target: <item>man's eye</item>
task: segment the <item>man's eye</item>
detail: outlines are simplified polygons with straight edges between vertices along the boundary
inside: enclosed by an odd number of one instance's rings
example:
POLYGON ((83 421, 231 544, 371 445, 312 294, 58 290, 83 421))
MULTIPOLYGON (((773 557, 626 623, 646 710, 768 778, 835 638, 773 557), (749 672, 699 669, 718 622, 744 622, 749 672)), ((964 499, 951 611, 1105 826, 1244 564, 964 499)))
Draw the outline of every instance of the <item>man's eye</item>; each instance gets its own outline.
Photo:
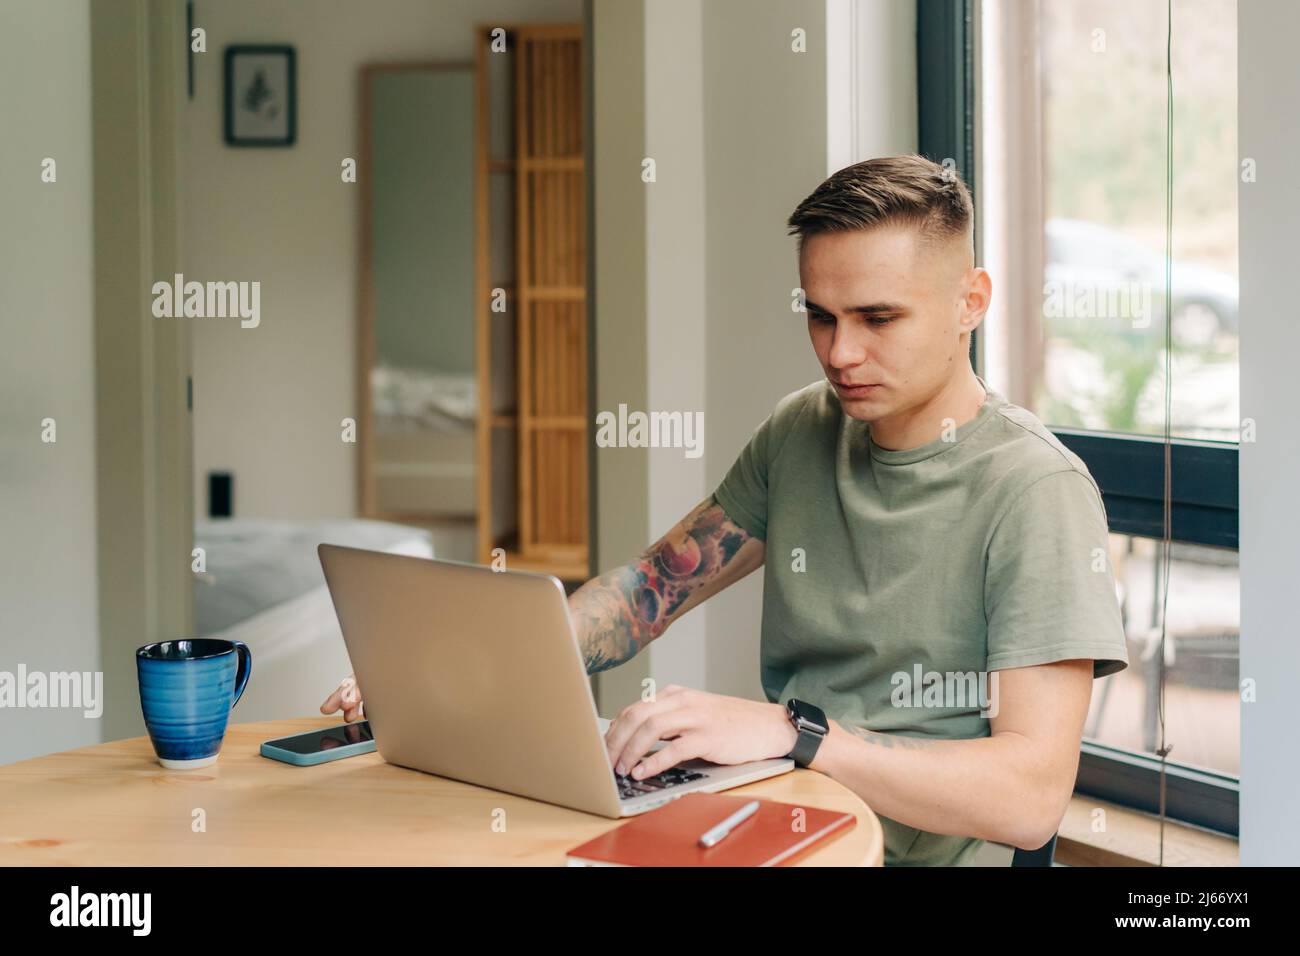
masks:
MULTIPOLYGON (((836 320, 834 316, 830 314, 808 310, 808 315, 812 320, 821 324, 834 324, 836 320)), ((894 320, 898 316, 868 316, 866 320, 870 324, 877 327, 885 326, 894 320)))

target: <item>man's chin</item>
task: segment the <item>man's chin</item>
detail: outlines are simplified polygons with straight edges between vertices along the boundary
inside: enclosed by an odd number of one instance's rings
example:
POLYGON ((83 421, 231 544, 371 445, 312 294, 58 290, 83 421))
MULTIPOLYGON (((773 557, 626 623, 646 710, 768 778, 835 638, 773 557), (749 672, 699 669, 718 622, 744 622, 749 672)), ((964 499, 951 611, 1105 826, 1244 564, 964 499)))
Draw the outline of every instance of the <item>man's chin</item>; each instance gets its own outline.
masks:
POLYGON ((849 417, 866 423, 870 423, 878 420, 885 416, 886 412, 879 401, 871 398, 855 398, 839 396, 839 400, 844 414, 849 417))
POLYGON ((846 394, 839 388, 831 385, 845 414, 856 419, 869 422, 878 419, 884 415, 886 411, 883 406, 883 396, 879 396, 882 388, 873 388, 865 394, 859 395, 846 394))

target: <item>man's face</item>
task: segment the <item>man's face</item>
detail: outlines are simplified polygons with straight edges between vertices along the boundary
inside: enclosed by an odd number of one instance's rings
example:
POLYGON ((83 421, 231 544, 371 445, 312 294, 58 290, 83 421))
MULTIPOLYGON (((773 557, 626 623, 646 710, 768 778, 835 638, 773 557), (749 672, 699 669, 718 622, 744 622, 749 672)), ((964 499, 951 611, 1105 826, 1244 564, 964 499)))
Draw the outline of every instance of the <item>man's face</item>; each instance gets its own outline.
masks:
POLYGON ((809 333, 816 355, 849 416, 872 423, 922 406, 966 368, 967 333, 979 324, 987 304, 987 273, 970 267, 969 254, 961 240, 920 249, 914 228, 887 225, 869 230, 823 233, 806 238, 800 256, 800 276, 805 295, 809 333))

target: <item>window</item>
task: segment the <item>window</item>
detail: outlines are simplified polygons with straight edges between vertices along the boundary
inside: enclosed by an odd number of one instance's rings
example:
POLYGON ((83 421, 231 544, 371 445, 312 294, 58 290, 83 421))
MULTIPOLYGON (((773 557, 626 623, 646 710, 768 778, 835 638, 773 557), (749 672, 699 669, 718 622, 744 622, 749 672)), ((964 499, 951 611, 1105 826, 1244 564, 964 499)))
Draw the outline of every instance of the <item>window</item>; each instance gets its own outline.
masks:
POLYGON ((975 197, 977 261, 994 276, 993 306, 971 346, 977 370, 1012 401, 1031 410, 1086 462, 1103 493, 1112 532, 1112 564, 1129 642, 1130 668, 1095 683, 1078 786, 1081 791, 1152 811, 1158 804, 1159 686, 1163 675, 1168 815, 1235 834, 1240 710, 1238 677, 1237 442, 1247 424, 1239 421, 1237 287, 1236 0, 1181 0, 1175 5, 1172 44, 1174 111, 1170 457, 1172 535, 1163 668, 1158 655, 1162 601, 1165 393, 1166 4, 1108 0, 993 2, 977 0, 917 0, 921 152, 937 160, 954 159, 975 197))
MULTIPOLYGON (((1233 775, 1239 774, 1240 714, 1238 647, 1240 625, 1237 551, 1176 543, 1172 550, 1166 640, 1164 657, 1166 738, 1175 745, 1170 757, 1183 764, 1233 775)), ((1158 745, 1160 656, 1159 651, 1159 542, 1150 538, 1111 534, 1111 559, 1126 631, 1130 667, 1096 682, 1084 733, 1086 738, 1139 753, 1154 754, 1158 745)))
MULTIPOLYGON (((1163 435, 1165 272, 1165 4, 1087 0, 1078 3, 1039 3, 1038 48, 1040 56, 1045 306, 1040 315, 1045 350, 1030 408, 1050 425, 1163 435)), ((1236 0, 1178 0, 1173 52, 1175 154, 1173 260, 1172 432, 1175 436, 1236 441, 1239 427, 1236 165, 1236 0)))

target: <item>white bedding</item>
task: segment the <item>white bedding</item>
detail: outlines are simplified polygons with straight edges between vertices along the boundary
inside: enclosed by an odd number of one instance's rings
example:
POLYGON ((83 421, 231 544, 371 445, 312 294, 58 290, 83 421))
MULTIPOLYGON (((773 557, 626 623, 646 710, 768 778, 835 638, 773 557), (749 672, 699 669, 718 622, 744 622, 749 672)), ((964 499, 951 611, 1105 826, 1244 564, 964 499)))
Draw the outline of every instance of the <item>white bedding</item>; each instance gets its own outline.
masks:
POLYGON ((387 431, 414 429, 438 431, 473 431, 478 415, 478 389, 476 376, 471 373, 438 372, 380 364, 371 369, 372 410, 376 428, 387 431))
POLYGON ((372 468, 378 510, 391 515, 414 514, 444 516, 471 516, 477 513, 477 446, 478 384, 474 374, 434 371, 379 364, 370 373, 374 438, 372 468))
POLYGON ((199 636, 242 641, 249 646, 253 659, 252 677, 231 718, 233 723, 316 715, 321 701, 352 670, 315 549, 319 543, 331 543, 431 558, 435 555, 429 534, 421 529, 376 521, 291 522, 237 519, 202 523, 196 527, 195 544, 206 549, 206 574, 196 576, 196 632, 199 636))

